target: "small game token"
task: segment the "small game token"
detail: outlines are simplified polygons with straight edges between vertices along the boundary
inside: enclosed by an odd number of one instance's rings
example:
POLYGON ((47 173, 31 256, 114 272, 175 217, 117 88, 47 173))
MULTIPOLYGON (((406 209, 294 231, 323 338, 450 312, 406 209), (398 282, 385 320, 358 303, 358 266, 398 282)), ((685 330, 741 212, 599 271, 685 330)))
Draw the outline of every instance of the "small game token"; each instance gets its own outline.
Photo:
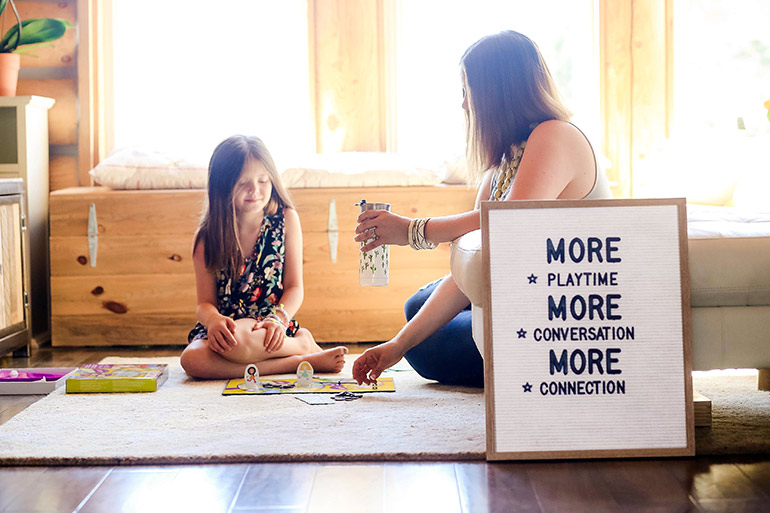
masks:
POLYGON ((344 391, 332 396, 332 399, 336 401, 350 401, 358 399, 364 396, 361 394, 356 394, 349 391, 344 391))
POLYGON ((295 383, 296 387, 305 388, 312 386, 313 374, 313 368, 311 364, 306 361, 302 361, 299 365, 297 369, 297 379, 295 383))
POLYGON ((246 368, 244 374, 244 378, 245 388, 250 391, 257 391, 259 387, 259 374, 257 366, 254 364, 249 364, 246 368))
POLYGON ((293 383, 281 382, 268 381, 262 383, 263 388, 276 389, 287 389, 294 388, 295 385, 293 383))

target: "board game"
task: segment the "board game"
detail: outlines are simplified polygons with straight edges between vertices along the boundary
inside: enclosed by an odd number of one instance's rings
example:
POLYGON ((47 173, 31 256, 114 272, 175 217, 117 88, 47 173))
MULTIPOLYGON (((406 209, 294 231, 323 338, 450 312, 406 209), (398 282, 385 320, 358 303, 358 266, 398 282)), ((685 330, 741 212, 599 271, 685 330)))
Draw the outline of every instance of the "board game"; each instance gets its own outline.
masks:
POLYGON ((125 392, 154 392, 168 379, 168 365, 164 364, 89 364, 81 366, 66 379, 66 393, 102 393, 125 392))
POLYGON ((48 367, 44 368, 28 368, 0 369, 0 395, 26 395, 47 394, 64 384, 66 376, 77 369, 74 367, 61 367, 53 368, 48 367))
POLYGON ((306 387, 295 387, 297 378, 274 379, 260 378, 257 390, 247 390, 244 378, 230 379, 223 390, 223 395, 262 395, 320 393, 338 394, 346 391, 356 393, 387 392, 395 392, 395 386, 393 378, 377 378, 377 386, 359 385, 354 379, 325 378, 313 377, 311 385, 306 387))

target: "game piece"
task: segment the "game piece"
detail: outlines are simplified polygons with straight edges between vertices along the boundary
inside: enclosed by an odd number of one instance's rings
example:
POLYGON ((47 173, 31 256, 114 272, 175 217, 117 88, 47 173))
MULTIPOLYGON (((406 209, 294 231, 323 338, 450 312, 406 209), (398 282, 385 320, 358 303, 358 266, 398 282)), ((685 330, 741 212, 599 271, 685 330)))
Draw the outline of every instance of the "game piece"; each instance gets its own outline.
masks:
POLYGON ((350 401, 358 399, 364 396, 363 395, 350 392, 346 390, 337 394, 332 396, 332 399, 336 401, 350 401))
POLYGON ((246 390, 253 391, 257 391, 259 387, 259 374, 257 366, 254 364, 249 364, 246 368, 244 374, 244 386, 246 390))
POLYGON ((296 387, 294 383, 283 382, 267 381, 263 381, 261 384, 263 388, 272 389, 287 389, 296 387))
POLYGON ((65 383, 67 377, 77 369, 76 367, 50 368, 26 368, 0 369, 0 395, 48 394, 65 383))
POLYGON ((311 364, 306 361, 302 361, 299 365, 297 369, 297 379, 295 383, 296 386, 302 388, 306 388, 311 386, 313 381, 313 368, 311 364))

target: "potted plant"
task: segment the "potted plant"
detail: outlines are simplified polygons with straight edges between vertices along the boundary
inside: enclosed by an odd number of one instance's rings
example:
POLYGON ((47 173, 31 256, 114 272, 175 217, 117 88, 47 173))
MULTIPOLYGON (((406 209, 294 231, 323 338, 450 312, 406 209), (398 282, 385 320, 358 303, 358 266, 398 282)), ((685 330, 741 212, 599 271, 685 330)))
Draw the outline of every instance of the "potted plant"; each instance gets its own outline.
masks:
POLYGON ((36 18, 22 21, 14 4, 13 0, 0 0, 0 17, 4 16, 6 6, 10 5, 17 22, 7 31, 0 41, 0 96, 15 96, 20 62, 20 55, 18 50, 19 46, 45 43, 59 39, 71 25, 65 19, 49 18, 36 18))

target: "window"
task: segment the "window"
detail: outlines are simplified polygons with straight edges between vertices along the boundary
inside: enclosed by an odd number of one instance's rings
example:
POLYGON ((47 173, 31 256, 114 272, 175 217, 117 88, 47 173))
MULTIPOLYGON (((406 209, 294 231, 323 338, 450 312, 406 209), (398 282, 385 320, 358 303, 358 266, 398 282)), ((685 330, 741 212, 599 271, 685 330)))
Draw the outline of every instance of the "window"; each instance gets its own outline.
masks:
POLYGON ((114 0, 113 72, 114 92, 114 148, 136 145, 206 162, 217 143, 235 133, 261 136, 277 161, 295 151, 313 151, 314 141, 309 86, 307 6, 305 0, 221 0, 214 2, 198 0, 114 0))
POLYGON ((737 4, 731 0, 677 0, 674 4, 674 117, 673 136, 687 136, 694 132, 735 133, 739 128, 739 122, 748 135, 770 134, 770 123, 763 103, 770 98, 770 3, 765 0, 742 0, 737 4))
POLYGON ((574 113, 573 121, 594 141, 599 141, 600 122, 598 57, 594 33, 594 2, 590 0, 553 0, 541 2, 518 0, 479 0, 472 2, 448 2, 440 0, 404 1, 400 2, 397 20, 397 149, 405 153, 427 152, 444 159, 464 153, 465 144, 465 124, 462 103, 459 62, 466 48, 482 36, 508 29, 519 31, 534 40, 542 52, 567 107, 574 113))
POLYGON ((765 0, 742 0, 737 4, 729 0, 677 0, 674 5, 673 48, 673 114, 670 139, 662 144, 660 150, 650 161, 646 178, 650 195, 685 196, 692 203, 767 208, 766 192, 770 186, 770 165, 767 158, 767 150, 770 146, 770 122, 766 103, 770 98, 770 34, 768 27, 770 4, 765 0))

